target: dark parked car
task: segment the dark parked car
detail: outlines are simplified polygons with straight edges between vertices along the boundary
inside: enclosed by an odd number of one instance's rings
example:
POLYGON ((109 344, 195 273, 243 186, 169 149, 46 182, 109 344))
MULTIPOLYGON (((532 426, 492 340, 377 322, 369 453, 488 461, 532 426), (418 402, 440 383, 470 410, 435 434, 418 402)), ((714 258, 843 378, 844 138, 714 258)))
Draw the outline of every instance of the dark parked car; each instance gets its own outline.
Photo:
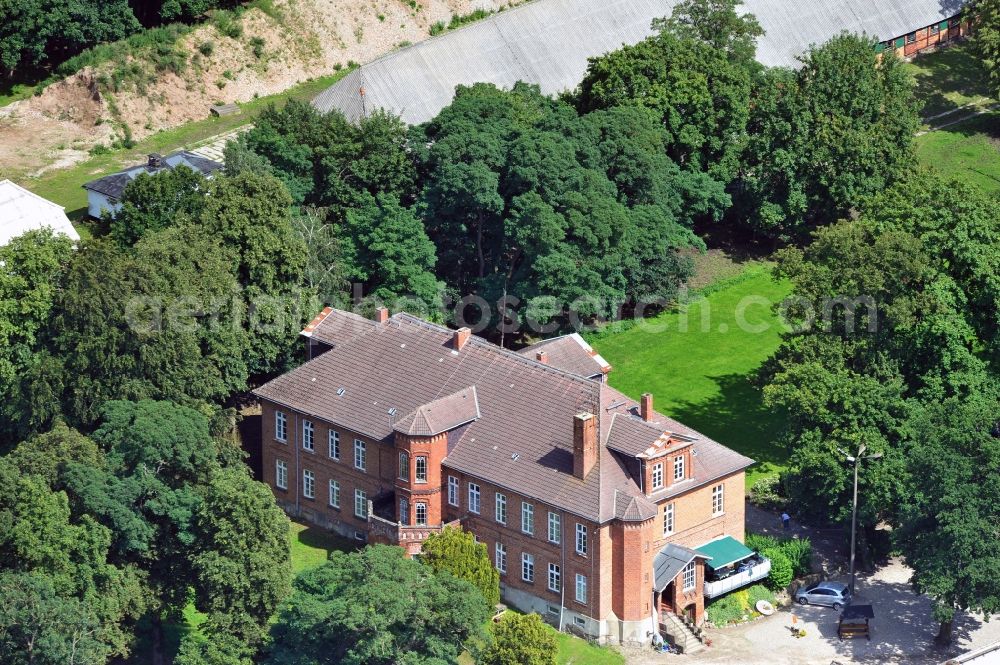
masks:
POLYGON ((851 603, 851 593, 848 586, 841 582, 825 581, 815 583, 799 589, 795 594, 795 601, 802 605, 812 604, 830 606, 837 611, 851 603))

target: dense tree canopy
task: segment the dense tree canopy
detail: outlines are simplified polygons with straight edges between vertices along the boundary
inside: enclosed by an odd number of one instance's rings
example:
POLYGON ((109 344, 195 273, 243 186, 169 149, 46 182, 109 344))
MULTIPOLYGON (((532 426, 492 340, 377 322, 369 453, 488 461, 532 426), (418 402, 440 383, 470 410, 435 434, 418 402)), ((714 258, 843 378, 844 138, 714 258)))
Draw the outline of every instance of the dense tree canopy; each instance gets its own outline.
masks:
POLYGON ((675 6, 671 17, 654 22, 655 35, 641 42, 592 59, 575 97, 577 107, 584 112, 624 105, 638 105, 654 111, 665 130, 665 150, 672 159, 686 169, 708 172, 727 183, 737 175, 746 140, 746 129, 750 114, 750 101, 755 81, 762 69, 755 59, 755 41, 763 32, 753 15, 738 12, 739 0, 687 0, 675 6))
POLYGON ((37 353, 40 343, 50 322, 60 285, 69 265, 72 252, 71 242, 68 238, 44 230, 27 232, 0 248, 0 436, 6 435, 16 440, 32 430, 42 416, 33 412, 29 401, 23 391, 22 382, 26 376, 36 371, 42 361, 37 353))
POLYGON ((51 68, 86 49, 105 42, 119 40, 138 32, 143 28, 175 21, 189 22, 204 15, 210 9, 237 6, 238 0, 155 0, 151 1, 125 0, 0 0, 0 74, 8 75, 42 67, 51 68))
POLYGON ((974 52, 988 73, 991 88, 995 96, 1000 90, 1000 0, 971 0, 965 4, 963 19, 968 21, 972 33, 971 45, 974 52))
POLYGON ((480 634, 490 614, 490 608, 473 586, 446 573, 437 575, 417 561, 405 558, 402 548, 382 545, 373 545, 354 553, 332 552, 328 562, 297 577, 294 583, 295 591, 283 609, 273 630, 274 642, 269 662, 278 665, 317 665, 330 662, 348 665, 389 665, 395 663, 414 665, 444 665, 455 661, 469 638, 480 634))
MULTIPOLYGON (((459 89, 454 101, 422 129, 426 150, 418 151, 423 184, 420 204, 429 234, 437 245, 441 275, 450 287, 495 301, 505 293, 526 302, 541 297, 554 299, 562 308, 580 299, 608 305, 652 294, 668 299, 690 269, 676 256, 677 249, 699 245, 691 229, 693 211, 681 203, 696 199, 715 216, 726 199, 720 184, 700 174, 686 174, 658 153, 665 140, 647 112, 636 109, 589 121, 567 104, 541 96, 537 88, 519 83, 508 93, 485 83, 459 89), (662 168, 639 176, 622 167, 631 155, 662 168), (650 273, 629 268, 635 259, 653 261, 650 273), (638 274, 657 279, 655 283, 629 282, 638 274), (607 151, 602 153, 597 142, 605 140, 607 151)), ((584 316, 601 311, 586 305, 580 309, 584 316)))
POLYGON ((206 185, 205 178, 199 173, 183 166, 173 169, 168 169, 152 175, 143 172, 127 184, 120 199, 121 207, 118 212, 107 217, 111 236, 123 247, 130 247, 148 233, 155 232, 199 216, 205 202, 204 189, 206 185))
POLYGON ((907 471, 910 489, 901 508, 900 528, 894 531, 895 540, 908 564, 914 569, 913 584, 919 592, 927 594, 935 600, 934 616, 942 625, 937 639, 944 644, 950 642, 953 619, 957 610, 994 614, 1000 611, 1000 540, 993 525, 1000 519, 1000 440, 995 427, 1000 420, 1000 403, 994 382, 993 390, 965 399, 953 399, 927 405, 914 415, 908 431, 907 471))
POLYGON ((793 450, 786 486, 799 513, 824 520, 847 518, 851 507, 851 471, 842 451, 853 454, 861 444, 884 457, 861 464, 859 517, 863 535, 882 519, 894 526, 918 587, 938 600, 937 618, 943 622, 942 638, 947 640, 952 611, 969 608, 993 612, 992 553, 1000 544, 993 533, 976 525, 994 518, 986 505, 996 503, 997 490, 979 476, 992 467, 993 427, 1000 417, 997 400, 996 331, 995 311, 997 295, 997 202, 961 185, 919 171, 862 202, 860 218, 819 230, 807 247, 781 253, 778 271, 794 281, 794 300, 785 308, 794 327, 764 370, 766 403, 788 411, 787 445, 793 450), (948 513, 978 487, 982 503, 968 503, 968 511, 948 513), (954 557, 961 552, 984 563, 954 567, 954 557))
POLYGON ((799 240, 814 226, 842 218, 865 198, 889 186, 912 167, 912 141, 918 122, 913 96, 913 83, 894 53, 876 53, 874 39, 844 33, 812 49, 801 58, 802 66, 798 70, 769 69, 751 104, 752 112, 742 182, 745 192, 739 203, 756 231, 772 238, 799 240))

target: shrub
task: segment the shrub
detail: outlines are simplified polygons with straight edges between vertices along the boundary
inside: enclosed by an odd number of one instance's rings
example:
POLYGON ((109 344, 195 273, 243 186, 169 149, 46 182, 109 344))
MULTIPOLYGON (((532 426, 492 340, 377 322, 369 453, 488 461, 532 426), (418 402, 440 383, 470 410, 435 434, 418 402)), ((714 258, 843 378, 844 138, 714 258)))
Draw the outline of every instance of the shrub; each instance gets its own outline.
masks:
POLYGON ((477 661, 482 665, 506 665, 510 663, 516 663, 524 665, 555 665, 557 646, 553 631, 547 627, 538 614, 523 615, 508 611, 501 617, 500 621, 492 626, 492 640, 477 661))
POLYGON ((812 553, 811 542, 808 538, 804 538, 798 539, 792 538, 783 542, 780 547, 781 551, 788 557, 792 564, 795 577, 800 577, 809 573, 811 569, 811 557, 812 553))
POLYGON ((748 548, 763 553, 770 550, 778 551, 786 557, 792 566, 794 577, 800 577, 809 573, 811 568, 811 556, 812 552, 811 541, 807 538, 779 538, 768 535, 750 533, 746 534, 746 544, 748 548))
POLYGON ((786 499, 780 494, 780 478, 777 476, 769 476, 757 480, 752 486, 749 493, 749 499, 752 504, 765 509, 773 509, 785 505, 786 499))
POLYGON ((785 590, 791 583, 794 578, 794 570, 791 560, 779 549, 774 548, 762 551, 762 553, 771 560, 771 569, 768 581, 772 589, 778 591, 785 590))
POLYGON ((754 610, 758 601, 764 600, 773 605, 776 603, 775 595, 772 591, 762 584, 754 584, 746 589, 749 605, 752 610, 754 610))
POLYGON ((745 596, 741 597, 734 593, 713 601, 706 606, 706 612, 710 621, 717 626, 723 626, 732 623, 742 621, 744 616, 748 616, 748 611, 744 604, 745 596))
POLYGON ((240 38, 243 34, 243 27, 240 18, 234 12, 224 11, 215 11, 212 16, 212 21, 219 33, 227 37, 234 39, 240 38))
POLYGON ((253 55, 258 59, 259 59, 263 56, 266 43, 264 39, 260 37, 254 37, 250 39, 250 44, 253 55))
POLYGON ((207 57, 211 55, 214 51, 214 43, 210 40, 201 43, 198 47, 198 51, 203 55, 207 57))
POLYGON ((446 25, 444 21, 438 21, 430 26, 429 33, 432 37, 445 31, 446 25))

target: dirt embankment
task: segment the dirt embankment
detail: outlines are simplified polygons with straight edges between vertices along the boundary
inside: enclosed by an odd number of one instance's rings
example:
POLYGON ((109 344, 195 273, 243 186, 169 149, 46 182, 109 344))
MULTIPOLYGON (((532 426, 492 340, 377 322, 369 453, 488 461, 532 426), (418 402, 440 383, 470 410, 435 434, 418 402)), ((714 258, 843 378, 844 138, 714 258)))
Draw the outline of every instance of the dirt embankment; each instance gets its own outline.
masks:
POLYGON ((403 45, 428 38, 431 25, 481 8, 494 10, 507 3, 496 0, 275 0, 273 13, 250 9, 241 16, 241 30, 228 30, 228 37, 211 21, 179 38, 167 68, 151 53, 89 68, 45 89, 41 95, 0 107, 0 177, 36 175, 49 169, 69 166, 85 158, 95 145, 108 145, 127 136, 137 140, 158 131, 207 117, 211 104, 241 102, 281 92, 302 81, 331 73, 351 62, 364 63, 403 45))

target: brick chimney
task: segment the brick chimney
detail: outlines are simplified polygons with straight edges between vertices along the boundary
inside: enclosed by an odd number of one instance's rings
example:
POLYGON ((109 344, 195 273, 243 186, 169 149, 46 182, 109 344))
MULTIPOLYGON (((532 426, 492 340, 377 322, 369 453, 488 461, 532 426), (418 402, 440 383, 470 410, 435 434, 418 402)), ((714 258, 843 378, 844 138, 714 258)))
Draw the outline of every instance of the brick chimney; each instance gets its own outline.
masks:
POLYGON ((651 393, 645 393, 641 395, 640 411, 640 415, 643 420, 648 422, 653 420, 653 397, 651 393))
POLYGON ((453 340, 452 342, 453 350, 460 351, 468 341, 471 335, 471 330, 467 327, 463 327, 453 332, 453 340))
POLYGON ((543 351, 538 351, 536 354, 536 359, 539 363, 548 365, 549 361, 547 352, 543 351))
POLYGON ((389 318, 389 310, 385 307, 380 307, 375 310, 375 314, 374 319, 376 323, 382 324, 386 323, 389 318))
POLYGON ((580 479, 584 479, 593 467, 597 460, 597 444, 596 417, 590 413, 579 413, 574 418, 574 476, 580 479))

